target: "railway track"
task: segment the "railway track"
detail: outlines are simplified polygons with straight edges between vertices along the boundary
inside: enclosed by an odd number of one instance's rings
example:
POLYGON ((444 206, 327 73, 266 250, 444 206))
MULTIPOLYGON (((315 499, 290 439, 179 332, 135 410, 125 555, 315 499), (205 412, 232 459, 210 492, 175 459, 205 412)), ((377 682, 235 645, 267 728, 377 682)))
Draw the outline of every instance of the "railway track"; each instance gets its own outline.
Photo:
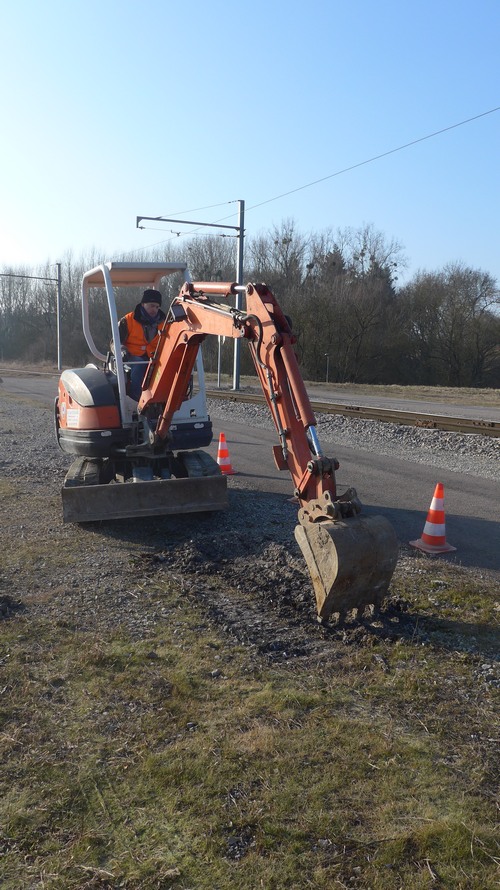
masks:
MULTIPOLYGON (((464 434, 472 434, 488 436, 496 438, 500 437, 500 421, 480 419, 406 411, 362 405, 348 405, 339 403, 310 400, 315 413, 335 414, 367 420, 397 424, 424 429, 433 429, 464 434)), ((221 389, 207 389, 207 397, 214 399, 235 401, 265 405, 264 397, 261 393, 238 392, 221 389)), ((25 371, 14 369, 0 369, 0 373, 6 373, 9 377, 24 373, 30 376, 53 377, 57 375, 52 372, 25 371)))
MULTIPOLYGON (((348 405, 330 402, 316 401, 311 400, 313 410, 318 413, 335 414, 367 420, 372 420, 415 427, 423 429, 433 429, 464 434, 471 434, 500 437, 500 422, 489 420, 476 419, 390 409, 366 406, 348 405)), ((206 394, 209 398, 259 404, 265 404, 264 396, 257 393, 246 393, 215 389, 209 389, 206 394)))

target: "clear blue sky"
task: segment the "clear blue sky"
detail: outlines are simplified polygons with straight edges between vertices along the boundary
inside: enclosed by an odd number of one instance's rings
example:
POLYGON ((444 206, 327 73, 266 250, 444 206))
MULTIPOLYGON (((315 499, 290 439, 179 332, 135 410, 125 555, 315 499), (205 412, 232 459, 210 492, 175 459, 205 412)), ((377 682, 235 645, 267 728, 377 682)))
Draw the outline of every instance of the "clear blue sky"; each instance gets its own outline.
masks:
POLYGON ((459 260, 500 278, 499 222, 500 218, 500 110, 338 176, 331 174, 500 106, 500 0, 377 0, 308 0, 253 0, 247 3, 224 0, 45 0, 3 1, 1 17, 0 266, 60 261, 70 249, 77 259, 93 247, 112 259, 126 251, 145 248, 171 237, 168 225, 160 231, 136 229, 136 215, 160 215, 236 223, 237 199, 246 200, 246 236, 253 236, 291 217, 303 233, 368 224, 402 243, 410 264, 406 277, 419 269, 436 270, 459 260), (323 177, 332 177, 308 188, 300 188, 323 177))

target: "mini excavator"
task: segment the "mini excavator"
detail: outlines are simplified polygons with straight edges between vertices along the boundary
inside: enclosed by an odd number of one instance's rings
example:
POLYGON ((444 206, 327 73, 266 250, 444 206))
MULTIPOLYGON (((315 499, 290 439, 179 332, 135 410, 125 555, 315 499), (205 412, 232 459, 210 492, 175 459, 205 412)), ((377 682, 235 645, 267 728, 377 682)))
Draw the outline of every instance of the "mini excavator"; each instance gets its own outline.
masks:
POLYGON ((295 537, 307 564, 315 592, 318 620, 325 622, 336 612, 342 621, 348 611, 356 610, 359 618, 367 605, 381 606, 397 562, 398 544, 393 526, 382 516, 364 516, 355 488, 338 494, 335 475, 339 461, 323 454, 318 438, 315 419, 294 351, 296 337, 276 298, 265 284, 253 283, 244 286, 229 282, 192 282, 184 264, 110 263, 97 267, 84 275, 82 290, 83 327, 87 342, 104 367, 93 364, 61 374, 55 408, 58 443, 65 452, 76 455, 64 482, 62 492, 64 521, 78 522, 227 509, 227 478, 204 448, 211 444, 212 430, 205 403, 205 389, 200 346, 209 334, 246 340, 280 442, 272 448, 276 467, 290 472, 299 509, 295 537), (184 281, 170 305, 155 353, 146 365, 140 400, 136 404, 127 395, 127 367, 118 348, 106 356, 98 351, 89 330, 89 288, 104 287, 107 293, 113 343, 119 343, 114 287, 158 287, 163 276, 182 272, 184 281), (191 383, 196 374, 200 391, 194 396, 191 383), (223 302, 236 296, 243 309, 223 302))

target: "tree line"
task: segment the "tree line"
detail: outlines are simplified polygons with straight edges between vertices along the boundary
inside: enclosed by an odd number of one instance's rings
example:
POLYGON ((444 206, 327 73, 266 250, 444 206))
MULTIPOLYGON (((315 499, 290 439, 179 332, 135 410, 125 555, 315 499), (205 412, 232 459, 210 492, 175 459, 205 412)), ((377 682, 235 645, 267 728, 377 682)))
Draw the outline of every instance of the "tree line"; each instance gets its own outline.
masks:
MULTIPOLYGON (((288 220, 245 242, 245 281, 264 281, 273 291, 293 324, 301 370, 306 380, 351 383, 476 387, 500 387, 500 293, 495 279, 488 273, 456 261, 437 271, 418 271, 405 285, 398 282, 407 264, 402 246, 369 226, 308 234, 301 233, 293 220, 288 220)), ((36 269, 4 267, 0 281, 0 361, 54 364, 57 354, 56 329, 56 283, 38 279, 54 277, 54 267, 47 264, 36 269)), ((235 280, 236 239, 210 235, 170 242, 149 252, 114 259, 161 262, 186 261, 194 280, 235 280)), ((109 258, 94 252, 77 260, 70 253, 62 260, 61 339, 64 366, 77 367, 92 359, 82 333, 80 289, 84 272, 109 258)), ((92 299, 91 324, 97 345, 106 352, 110 328, 103 294, 92 299)), ((215 338, 208 338, 204 347, 205 364, 208 371, 217 371, 218 345, 215 338)), ((121 290, 118 294, 118 312, 124 315, 140 298, 140 291, 121 290)), ((232 372, 232 343, 222 346, 222 372, 232 372)), ((168 280, 164 290, 164 306, 179 291, 180 280, 168 280)), ((250 356, 242 349, 242 374, 253 371, 250 356)))

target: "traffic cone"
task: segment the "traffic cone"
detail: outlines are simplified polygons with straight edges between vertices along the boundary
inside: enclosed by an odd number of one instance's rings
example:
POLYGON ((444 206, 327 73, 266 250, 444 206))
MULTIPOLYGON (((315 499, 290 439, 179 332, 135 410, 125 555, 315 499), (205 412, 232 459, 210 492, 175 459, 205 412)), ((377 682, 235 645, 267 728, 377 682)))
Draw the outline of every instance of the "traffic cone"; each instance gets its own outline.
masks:
POLYGON ((446 538, 445 523, 444 500, 444 487, 442 483, 437 483, 424 528, 420 539, 413 541, 409 541, 410 545, 424 552, 431 554, 441 553, 454 551, 458 549, 447 543, 446 538))
POLYGON ((219 441, 217 458, 217 462, 223 475, 231 475, 235 473, 232 467, 227 446, 225 434, 221 432, 219 437, 219 441))

